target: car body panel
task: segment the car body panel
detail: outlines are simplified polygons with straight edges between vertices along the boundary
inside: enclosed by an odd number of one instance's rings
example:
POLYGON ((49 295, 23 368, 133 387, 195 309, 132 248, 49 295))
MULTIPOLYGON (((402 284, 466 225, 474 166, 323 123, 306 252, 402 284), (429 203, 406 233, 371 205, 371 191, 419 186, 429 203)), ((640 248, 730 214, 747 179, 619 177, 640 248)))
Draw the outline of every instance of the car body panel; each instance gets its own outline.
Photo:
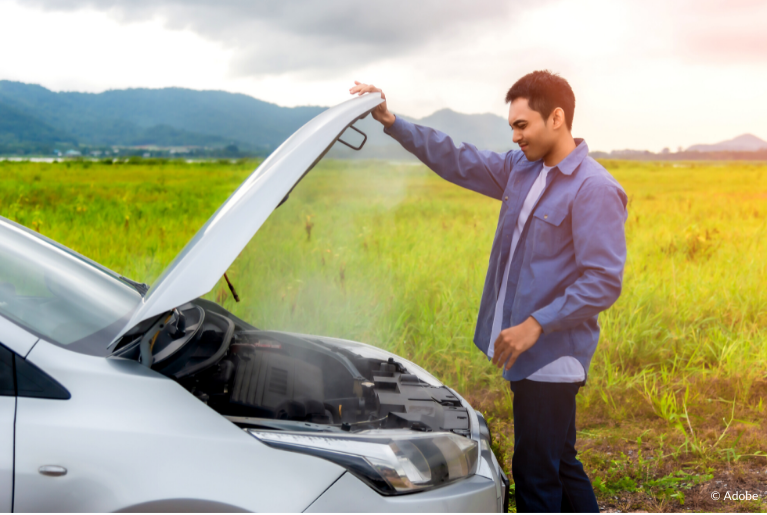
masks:
POLYGON ((0 316, 0 342, 6 347, 20 356, 25 357, 33 347, 38 340, 38 337, 30 333, 2 316, 0 316))
POLYGON ((0 512, 12 512, 13 474, 14 433, 16 402, 16 397, 12 396, 0 396, 0 512))
POLYGON ((133 361, 89 356, 72 352, 41 340, 27 358, 68 389, 72 397, 68 400, 19 398, 16 420, 15 511, 156 511, 177 505, 185 511, 236 510, 257 511, 303 511, 345 471, 342 467, 314 457, 272 449, 258 441, 208 407, 175 382, 133 361), (44 477, 37 470, 42 465, 55 465, 67 468, 66 476, 44 477))
POLYGON ((495 483, 479 475, 446 486, 423 492, 399 496, 380 496, 368 486, 350 473, 346 473, 305 511, 310 512, 411 512, 498 512, 495 483))
POLYGON ((352 99, 325 111, 308 122, 281 145, 255 170, 203 226, 152 286, 120 336, 141 321, 172 309, 203 295, 210 291, 268 217, 306 173, 311 169, 349 125, 383 102, 379 93, 374 93, 352 99))

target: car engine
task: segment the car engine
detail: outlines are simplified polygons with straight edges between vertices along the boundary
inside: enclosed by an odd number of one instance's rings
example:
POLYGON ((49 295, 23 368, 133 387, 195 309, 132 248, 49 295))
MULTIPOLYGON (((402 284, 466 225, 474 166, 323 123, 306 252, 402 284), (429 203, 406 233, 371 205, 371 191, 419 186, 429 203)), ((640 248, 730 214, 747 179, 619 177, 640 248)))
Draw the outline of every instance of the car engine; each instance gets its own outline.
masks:
POLYGON ((298 428, 302 425, 313 430, 344 431, 405 428, 420 431, 449 431, 465 436, 470 434, 468 413, 459 400, 448 388, 424 382, 395 359, 365 356, 363 352, 333 344, 332 339, 256 329, 212 302, 199 299, 180 308, 174 316, 164 315, 127 333, 113 351, 113 356, 145 361, 153 369, 173 379, 214 410, 242 427, 298 428))

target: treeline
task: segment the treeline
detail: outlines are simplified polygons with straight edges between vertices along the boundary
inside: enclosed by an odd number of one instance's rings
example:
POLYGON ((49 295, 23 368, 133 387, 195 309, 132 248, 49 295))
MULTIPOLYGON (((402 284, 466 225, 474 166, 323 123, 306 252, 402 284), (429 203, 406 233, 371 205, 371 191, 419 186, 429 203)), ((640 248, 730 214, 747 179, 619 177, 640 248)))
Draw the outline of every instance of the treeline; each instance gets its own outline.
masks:
POLYGON ((655 153, 647 151, 627 152, 623 152, 619 154, 603 152, 593 152, 589 155, 596 159, 610 159, 625 160, 648 161, 728 161, 732 160, 743 161, 767 161, 767 149, 755 151, 718 151, 712 152, 686 151, 670 153, 655 153))

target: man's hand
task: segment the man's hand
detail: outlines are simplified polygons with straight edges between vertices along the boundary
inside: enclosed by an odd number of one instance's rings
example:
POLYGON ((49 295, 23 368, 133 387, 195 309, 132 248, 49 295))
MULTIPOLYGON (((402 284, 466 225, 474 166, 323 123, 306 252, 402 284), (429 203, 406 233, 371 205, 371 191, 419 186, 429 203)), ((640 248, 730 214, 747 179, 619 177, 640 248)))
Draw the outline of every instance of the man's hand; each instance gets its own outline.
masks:
MULTIPOLYGON (((378 121, 388 128, 395 122, 395 115, 388 111, 386 100, 384 102, 373 109, 371 113, 374 119, 378 121)), ((355 94, 361 95, 367 93, 377 92, 381 93, 381 98, 385 100, 385 96, 382 90, 372 85, 363 84, 355 80, 355 86, 350 89, 350 94, 354 95, 355 94)))
POLYGON ((542 328, 535 318, 529 317, 524 322, 516 326, 511 327, 501 331, 494 345, 494 353, 492 363, 500 368, 506 363, 505 370, 509 370, 516 360, 518 356, 534 345, 542 332, 542 328))

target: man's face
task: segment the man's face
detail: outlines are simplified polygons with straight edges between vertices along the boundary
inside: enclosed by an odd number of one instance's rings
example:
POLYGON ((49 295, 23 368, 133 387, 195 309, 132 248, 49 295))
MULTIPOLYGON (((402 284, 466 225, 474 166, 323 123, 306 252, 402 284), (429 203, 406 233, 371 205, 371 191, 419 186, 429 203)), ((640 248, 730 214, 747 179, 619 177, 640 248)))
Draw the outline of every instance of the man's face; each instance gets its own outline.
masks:
POLYGON ((552 123, 545 123, 541 114, 529 107, 527 99, 523 98, 517 98, 511 103, 509 111, 509 124, 513 130, 513 142, 518 144, 528 160, 533 161, 539 160, 549 153, 555 142, 556 136, 552 123))

